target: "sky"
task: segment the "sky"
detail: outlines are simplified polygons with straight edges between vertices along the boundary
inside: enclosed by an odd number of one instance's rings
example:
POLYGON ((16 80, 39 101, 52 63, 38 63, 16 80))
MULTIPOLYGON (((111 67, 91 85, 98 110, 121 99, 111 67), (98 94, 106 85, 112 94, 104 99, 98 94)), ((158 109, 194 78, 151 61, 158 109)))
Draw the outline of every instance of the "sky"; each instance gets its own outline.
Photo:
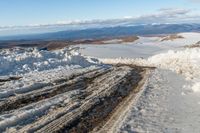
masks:
POLYGON ((132 19, 132 21, 139 23, 145 23, 148 21, 154 23, 158 20, 158 23, 183 22, 189 21, 190 22, 198 22, 197 17, 200 17, 200 0, 0 0, 0 35, 5 33, 13 28, 27 26, 31 27, 44 26, 58 24, 66 24, 81 23, 86 21, 86 20, 91 22, 95 20, 101 20, 126 19, 132 19))

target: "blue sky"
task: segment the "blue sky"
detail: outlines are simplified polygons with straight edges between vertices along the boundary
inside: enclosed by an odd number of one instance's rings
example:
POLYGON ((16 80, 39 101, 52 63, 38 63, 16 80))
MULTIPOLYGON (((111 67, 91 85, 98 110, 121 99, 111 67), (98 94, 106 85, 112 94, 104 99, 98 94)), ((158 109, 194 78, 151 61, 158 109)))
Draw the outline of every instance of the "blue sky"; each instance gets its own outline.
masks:
POLYGON ((165 8, 175 8, 188 9, 196 11, 200 10, 200 2, 193 0, 0 0, 0 26, 20 25, 41 24, 45 24, 54 23, 71 20, 84 20, 103 19, 107 19, 122 18, 128 16, 138 16, 147 14, 151 14, 158 11, 158 9, 165 8))
POLYGON ((171 23, 200 23, 200 0, 0 0, 0 36, 27 34, 38 33, 53 32, 63 30, 86 28, 111 26, 118 25, 126 23, 134 25, 140 24, 171 23))

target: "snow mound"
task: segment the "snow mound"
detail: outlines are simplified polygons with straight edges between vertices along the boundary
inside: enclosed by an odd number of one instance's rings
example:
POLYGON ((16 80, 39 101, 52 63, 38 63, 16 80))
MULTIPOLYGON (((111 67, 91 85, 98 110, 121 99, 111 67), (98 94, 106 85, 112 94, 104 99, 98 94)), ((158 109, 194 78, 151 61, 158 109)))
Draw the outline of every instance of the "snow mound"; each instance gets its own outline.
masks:
POLYGON ((41 51, 36 48, 29 48, 25 49, 19 48, 14 48, 12 49, 4 49, 0 51, 0 76, 9 75, 18 75, 30 72, 36 72, 40 71, 53 69, 67 67, 87 67, 96 63, 96 60, 90 59, 83 56, 78 52, 77 53, 78 48, 65 48, 60 50, 54 51, 41 51))
POLYGON ((171 50, 168 51, 168 52, 155 55, 146 59, 139 58, 135 59, 124 58, 112 59, 100 59, 103 63, 112 64, 132 64, 144 66, 157 67, 162 69, 166 69, 171 70, 180 74, 184 75, 186 79, 191 81, 192 83, 193 81, 193 86, 191 87, 194 92, 199 92, 200 90, 200 49, 198 48, 195 48, 191 49, 186 49, 177 51, 171 50))
POLYGON ((193 87, 192 85, 192 90, 195 92, 200 92, 200 82, 195 82, 197 83, 194 83, 193 87))

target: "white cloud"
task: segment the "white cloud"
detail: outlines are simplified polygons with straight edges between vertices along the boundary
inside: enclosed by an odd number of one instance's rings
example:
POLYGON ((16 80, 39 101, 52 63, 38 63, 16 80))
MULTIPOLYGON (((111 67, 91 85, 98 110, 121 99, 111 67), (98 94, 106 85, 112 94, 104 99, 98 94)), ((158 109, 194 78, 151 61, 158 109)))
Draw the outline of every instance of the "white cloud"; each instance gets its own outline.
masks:
POLYGON ((187 1, 198 3, 200 3, 200 0, 189 0, 187 1))
POLYGON ((161 8, 163 9, 159 9, 157 13, 150 14, 137 17, 138 18, 134 18, 131 20, 135 23, 141 23, 145 24, 152 23, 195 23, 199 21, 200 19, 200 14, 198 13, 194 14, 191 10, 187 9, 171 8, 161 8))
POLYGON ((17 34, 20 29, 20 32, 26 31, 25 33, 31 32, 29 33, 48 32, 52 32, 62 30, 75 29, 88 28, 99 27, 114 26, 127 24, 132 25, 142 24, 163 23, 196 23, 200 22, 200 14, 199 12, 195 12, 189 9, 169 8, 162 8, 157 11, 157 12, 150 14, 143 15, 135 17, 133 16, 127 16, 123 18, 119 19, 101 20, 83 20, 63 21, 59 21, 53 24, 33 24, 25 26, 6 26, 0 27, 0 35, 13 33, 14 30, 17 34))

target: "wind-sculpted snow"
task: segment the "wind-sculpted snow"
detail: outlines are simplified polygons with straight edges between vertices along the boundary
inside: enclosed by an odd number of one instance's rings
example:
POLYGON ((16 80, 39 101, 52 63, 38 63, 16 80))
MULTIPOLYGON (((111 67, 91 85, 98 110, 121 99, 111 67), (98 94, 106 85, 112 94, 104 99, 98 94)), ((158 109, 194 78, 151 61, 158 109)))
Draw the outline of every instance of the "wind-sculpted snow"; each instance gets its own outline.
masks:
POLYGON ((0 51, 0 76, 9 75, 17 75, 26 73, 30 72, 34 72, 59 68, 64 68, 64 67, 68 68, 87 67, 91 65, 93 65, 93 59, 89 59, 82 56, 77 52, 76 53, 76 49, 66 48, 61 50, 53 51, 41 51, 35 48, 24 49, 20 48, 15 48, 13 49, 5 49, 0 51))
POLYGON ((42 72, 38 72, 38 77, 42 79, 47 76, 47 79, 39 81, 34 81, 38 78, 28 73, 23 75, 24 77, 15 82, 27 84, 26 88, 22 87, 17 88, 16 84, 13 84, 13 81, 7 81, 0 85, 0 132, 14 132, 12 133, 21 132, 63 132, 63 130, 70 132, 82 132, 82 130, 86 132, 92 131, 96 127, 98 126, 111 115, 114 110, 122 102, 131 94, 131 96, 135 96, 139 88, 137 88, 138 84, 143 84, 144 77, 147 73, 147 68, 128 66, 112 66, 104 66, 92 68, 81 68, 84 69, 69 75, 68 71, 62 71, 66 73, 56 75, 56 71, 53 72, 49 71, 50 75, 44 74, 42 72), (31 81, 38 85, 33 88, 28 86, 31 81), (32 80, 27 78, 26 76, 32 77, 32 80), (53 79, 49 82, 47 80, 48 78, 53 79), (56 76, 51 77, 52 73, 56 76), (43 85, 39 84, 43 83, 43 85))
POLYGON ((97 60, 91 58, 87 58, 81 55, 77 52, 78 48, 66 48, 61 50, 53 51, 41 51, 35 48, 21 49, 23 48, 15 48, 13 49, 5 49, 0 51, 0 81, 9 80, 9 78, 13 76, 17 76, 16 79, 17 80, 13 79, 8 82, 0 82, 0 99, 9 97, 10 96, 36 90, 53 84, 57 79, 61 79, 60 80, 69 78, 71 76, 99 69, 103 65, 98 64, 97 60))
POLYGON ((139 58, 135 59, 126 58, 110 59, 102 59, 100 60, 104 63, 111 64, 132 64, 146 66, 158 67, 159 68, 171 70, 176 72, 185 76, 186 79, 191 81, 192 82, 193 82, 192 90, 195 92, 196 92, 200 91, 200 49, 198 48, 193 48, 191 49, 187 49, 176 51, 171 50, 166 53, 164 53, 158 54, 148 58, 149 59, 143 59, 139 58))

